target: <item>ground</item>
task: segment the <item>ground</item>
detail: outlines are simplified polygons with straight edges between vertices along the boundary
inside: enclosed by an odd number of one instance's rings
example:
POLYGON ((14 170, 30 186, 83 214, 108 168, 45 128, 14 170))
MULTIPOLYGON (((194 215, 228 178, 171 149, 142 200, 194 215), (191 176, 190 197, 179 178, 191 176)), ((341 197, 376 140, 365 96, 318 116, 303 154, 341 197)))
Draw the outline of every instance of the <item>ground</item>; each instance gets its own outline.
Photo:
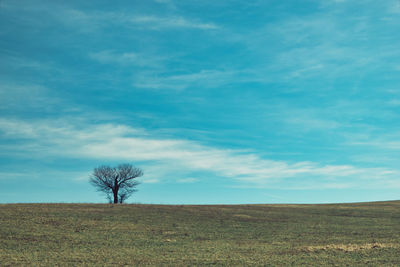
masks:
POLYGON ((197 206, 109 204, 6 204, 0 205, 0 261, 2 266, 34 265, 41 266, 127 266, 153 265, 186 266, 190 265, 273 266, 400 266, 400 201, 385 202, 321 205, 201 205, 197 206))

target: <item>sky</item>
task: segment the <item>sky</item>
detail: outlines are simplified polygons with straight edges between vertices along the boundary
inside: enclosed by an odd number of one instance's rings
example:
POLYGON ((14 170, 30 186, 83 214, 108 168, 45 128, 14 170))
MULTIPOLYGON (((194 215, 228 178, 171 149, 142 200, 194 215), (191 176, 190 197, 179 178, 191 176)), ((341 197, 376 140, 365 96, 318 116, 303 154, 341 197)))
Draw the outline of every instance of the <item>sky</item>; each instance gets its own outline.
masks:
POLYGON ((306 203, 330 203, 393 200, 400 198, 400 0, 346 0, 256 1, 239 0, 203 1, 156 0, 128 1, 55 1, 1 0, 0 5, 0 203, 31 202, 106 202, 105 197, 89 184, 88 179, 96 166, 129 163, 144 170, 138 190, 127 203, 191 204, 306 203))

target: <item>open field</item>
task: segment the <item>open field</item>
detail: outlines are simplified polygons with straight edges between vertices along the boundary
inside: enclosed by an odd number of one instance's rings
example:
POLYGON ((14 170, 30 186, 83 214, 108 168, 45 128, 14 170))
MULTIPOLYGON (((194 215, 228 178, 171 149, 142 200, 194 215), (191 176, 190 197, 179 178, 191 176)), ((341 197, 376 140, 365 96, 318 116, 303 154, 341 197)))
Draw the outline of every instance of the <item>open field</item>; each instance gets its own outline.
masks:
POLYGON ((59 266, 93 265, 100 266, 153 265, 185 266, 190 265, 234 265, 297 266, 301 265, 362 266, 400 266, 400 201, 387 202, 323 205, 247 205, 185 206, 85 204, 0 204, 0 261, 2 266, 30 265, 59 266))

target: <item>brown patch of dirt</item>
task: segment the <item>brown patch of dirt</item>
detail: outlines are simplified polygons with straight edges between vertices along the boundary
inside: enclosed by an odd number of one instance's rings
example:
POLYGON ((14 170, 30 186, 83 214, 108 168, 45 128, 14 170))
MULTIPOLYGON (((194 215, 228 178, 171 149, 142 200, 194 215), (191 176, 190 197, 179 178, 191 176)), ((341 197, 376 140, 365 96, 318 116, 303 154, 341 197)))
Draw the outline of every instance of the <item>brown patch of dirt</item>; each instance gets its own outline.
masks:
POLYGON ((374 249, 385 248, 392 248, 396 247, 396 245, 391 243, 367 243, 365 244, 332 244, 321 246, 308 246, 304 248, 306 249, 304 250, 313 252, 316 251, 337 250, 341 251, 350 252, 362 250, 374 249))

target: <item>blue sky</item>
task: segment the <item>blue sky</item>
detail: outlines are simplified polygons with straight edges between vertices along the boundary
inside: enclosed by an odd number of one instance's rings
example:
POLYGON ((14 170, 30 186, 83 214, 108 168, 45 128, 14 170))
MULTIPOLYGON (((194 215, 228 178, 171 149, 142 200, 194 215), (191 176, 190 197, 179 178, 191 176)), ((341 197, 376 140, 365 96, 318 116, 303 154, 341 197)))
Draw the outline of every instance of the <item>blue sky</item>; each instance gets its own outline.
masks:
POLYGON ((314 203, 368 201, 400 199, 400 40, 400 2, 396 0, 374 1, 363 0, 289 1, 176 1, 172 0, 138 1, 20 1, 2 0, 0 7, 0 202, 104 202, 105 198, 93 189, 87 180, 93 168, 103 164, 131 163, 145 170, 139 190, 127 202, 204 204, 223 203, 314 203))

